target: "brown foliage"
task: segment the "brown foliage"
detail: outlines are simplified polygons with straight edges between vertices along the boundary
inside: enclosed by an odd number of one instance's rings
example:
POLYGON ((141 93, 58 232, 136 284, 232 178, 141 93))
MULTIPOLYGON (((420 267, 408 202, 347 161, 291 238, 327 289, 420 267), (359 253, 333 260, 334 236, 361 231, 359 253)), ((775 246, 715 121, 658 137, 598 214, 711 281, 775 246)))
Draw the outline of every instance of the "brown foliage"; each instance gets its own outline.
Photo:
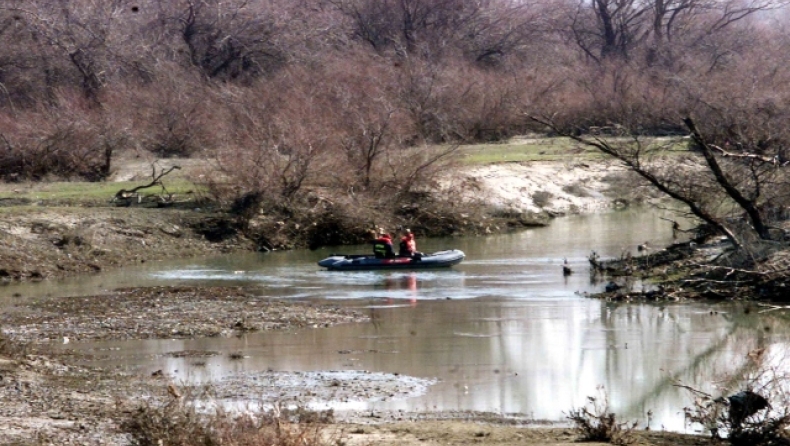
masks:
POLYGON ((582 441, 597 442, 605 442, 622 446, 630 445, 636 442, 632 432, 637 423, 628 423, 618 422, 615 414, 610 411, 608 396, 604 388, 601 385, 598 389, 599 396, 588 397, 588 403, 582 407, 570 410, 567 418, 573 423, 582 441))
POLYGON ((317 413, 300 408, 296 410, 287 410, 276 407, 271 411, 251 410, 236 414, 217 408, 213 411, 200 411, 195 407, 200 402, 197 395, 190 394, 182 395, 180 390, 171 384, 167 387, 171 400, 165 404, 150 404, 141 406, 122 421, 120 429, 129 435, 132 444, 138 446, 155 446, 163 444, 174 446, 214 445, 235 446, 321 446, 335 444, 342 438, 342 434, 325 424, 332 421, 331 413, 317 413))
MULTIPOLYGON (((787 161, 788 53, 790 41, 781 27, 764 25, 755 13, 777 5, 772 0, 748 3, 753 9, 740 9, 743 3, 724 1, 705 9, 697 2, 600 0, 591 3, 427 0, 382 1, 360 0, 291 1, 141 0, 132 8, 119 3, 90 0, 58 2, 10 1, 0 7, 0 35, 7 44, 0 47, 0 160, 4 179, 80 178, 101 179, 108 175, 112 156, 127 147, 166 156, 206 156, 218 160, 219 174, 203 179, 226 204, 246 196, 256 196, 259 203, 287 204, 319 188, 338 194, 370 194, 383 208, 434 185, 437 173, 457 144, 468 141, 497 140, 538 128, 525 120, 525 112, 551 117, 560 129, 576 135, 597 127, 640 136, 686 133, 681 118, 691 116, 711 144, 731 153, 758 157, 728 157, 720 162, 735 184, 766 213, 780 213, 790 190, 781 172, 760 160, 787 161)), ((683 190, 713 191, 711 181, 686 175, 675 182, 683 190)), ((688 172, 694 168, 682 157, 677 168, 657 173, 688 172)))
POLYGON ((78 107, 80 101, 67 98, 64 102, 65 106, 58 109, 43 108, 15 113, 5 113, 0 116, 0 174, 5 181, 38 180, 50 178, 67 179, 82 179, 90 181, 100 181, 110 174, 112 154, 114 150, 123 148, 128 139, 123 129, 115 128, 112 124, 97 118, 87 109, 78 107))

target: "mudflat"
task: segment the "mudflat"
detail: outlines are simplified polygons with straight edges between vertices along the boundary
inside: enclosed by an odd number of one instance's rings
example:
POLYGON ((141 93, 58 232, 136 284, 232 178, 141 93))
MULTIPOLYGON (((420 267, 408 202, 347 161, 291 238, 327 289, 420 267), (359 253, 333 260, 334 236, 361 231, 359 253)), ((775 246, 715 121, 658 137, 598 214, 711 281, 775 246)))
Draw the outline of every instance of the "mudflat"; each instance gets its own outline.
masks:
MULTIPOLYGON (((83 340, 192 338, 236 335, 249 331, 326 327, 343 323, 367 323, 367 314, 329 304, 312 304, 265 298, 238 287, 149 287, 112 290, 96 296, 32 298, 19 297, 0 314, 0 403, 0 444, 129 445, 129 437, 118 429, 122 420, 144 404, 169 404, 177 393, 181 399, 197 391, 179 387, 164 373, 142 374, 119 369, 102 369, 79 366, 80 354, 67 348, 67 343, 83 340)), ((251 250, 253 245, 242 237, 212 238, 217 231, 203 209, 153 209, 110 207, 40 206, 27 202, 14 204, 6 201, 0 212, 0 274, 7 280, 28 279, 39 280, 70 275, 91 274, 136 263, 213 253, 251 250)), ((566 426, 553 426, 525 417, 475 413, 353 413, 337 414, 327 428, 349 445, 485 444, 494 445, 572 445, 579 440, 579 432, 566 426)), ((599 190, 608 187, 604 177, 612 174, 609 167, 555 163, 528 163, 471 169, 466 173, 479 184, 480 191, 508 205, 530 211, 536 204, 523 198, 550 187, 557 212, 589 210, 607 206, 608 200, 599 190), (529 179, 542 175, 540 182, 529 179)), ((309 374, 264 372, 245 380, 230 381, 211 390, 214 398, 255 391, 261 403, 290 402, 303 405, 314 399, 402 398, 431 383, 397 374, 350 373, 341 375, 321 371, 309 374)), ((634 445, 707 445, 706 438, 665 432, 635 431, 634 445)), ((204 355, 233 353, 184 351, 176 353, 193 359, 197 364, 204 355)))

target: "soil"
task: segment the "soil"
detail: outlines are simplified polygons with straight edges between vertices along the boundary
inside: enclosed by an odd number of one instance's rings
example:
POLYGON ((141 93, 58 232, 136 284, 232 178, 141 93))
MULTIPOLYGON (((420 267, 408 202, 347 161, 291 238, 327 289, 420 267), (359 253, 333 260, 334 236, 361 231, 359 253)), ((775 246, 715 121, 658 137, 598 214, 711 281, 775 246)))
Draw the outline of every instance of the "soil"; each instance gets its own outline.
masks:
POLYGON ((253 249, 253 243, 228 228, 223 218, 195 210, 95 207, 18 206, 0 208, 0 280, 45 279, 85 273, 94 273, 131 264, 170 258, 188 257, 213 253, 253 249), (220 236, 223 230, 227 231, 227 236, 220 236))
MULTIPOLYGON (((120 206, 106 202, 51 202, 0 197, 0 281, 36 280, 103 271, 129 264, 226 252, 276 249, 310 245, 310 231, 318 223, 314 220, 301 221, 273 216, 260 216, 253 223, 259 233, 251 234, 242 230, 237 216, 221 212, 200 201, 189 201, 171 207, 120 206)), ((470 186, 468 200, 485 203, 499 212, 499 216, 465 213, 450 219, 439 217, 435 223, 426 215, 418 236, 500 232, 526 226, 547 224, 546 216, 595 211, 634 199, 634 189, 622 167, 602 163, 524 162, 478 167, 455 173, 448 187, 456 187, 459 182, 470 186), (457 222, 447 227, 447 219, 457 222), (624 181, 630 186, 620 187, 624 181)), ((0 192, 18 193, 39 188, 39 184, 0 184, 0 192)), ((143 167, 132 164, 116 172, 116 180, 127 180, 143 167)), ((360 228, 346 228, 345 233, 359 232, 364 238, 366 231, 360 228)), ((185 160, 169 160, 170 164, 185 164, 185 160)))
MULTIPOLYGON (((328 304, 312 304, 263 298, 244 288, 151 287, 114 290, 101 295, 73 298, 51 297, 4 308, 0 321, 0 444, 129 445, 129 438, 118 430, 121 422, 143 404, 162 404, 199 390, 176 387, 171 378, 161 372, 144 375, 119 369, 97 369, 78 365, 83 357, 67 348, 68 343, 82 340, 188 338, 236 335, 241 332, 311 327, 318 329, 341 323, 367 322, 366 314, 328 304)), ((0 206, 0 276, 5 280, 35 279, 92 273, 135 263, 167 258, 256 249, 255 244, 227 225, 227 220, 202 209, 34 206, 6 200, 0 206)), ((580 438, 578 432, 568 427, 548 425, 517 415, 462 413, 349 413, 337 418, 333 428, 341 430, 347 445, 422 445, 455 444, 520 445, 572 445, 580 438)), ((551 199, 540 209, 558 213, 608 206, 612 200, 600 192, 608 187, 604 178, 612 174, 609 167, 530 163, 478 169, 467 173, 481 191, 509 206, 532 212, 536 203, 529 192, 548 191, 551 199), (529 181, 530 172, 544 176, 539 184, 529 181), (504 177, 511 179, 502 187, 504 177)), ((229 399, 254 392, 258 401, 307 403, 314 401, 399 398, 422 390, 432 382, 393 374, 315 372, 303 374, 266 372, 225 382, 212 390, 214 399, 229 399)), ((634 445, 708 445, 706 438, 662 432, 639 431, 634 445)), ((220 352, 176 352, 200 362, 201 356, 220 352)))
MULTIPOLYGON (((534 213, 544 212, 553 215, 560 215, 599 211, 619 203, 625 203, 638 199, 633 186, 641 183, 621 165, 601 162, 560 162, 534 161, 530 162, 495 164, 478 167, 467 170, 463 173, 469 181, 475 182, 479 187, 474 192, 493 205, 502 208, 534 213)), ((643 197, 645 191, 640 191, 643 197)))

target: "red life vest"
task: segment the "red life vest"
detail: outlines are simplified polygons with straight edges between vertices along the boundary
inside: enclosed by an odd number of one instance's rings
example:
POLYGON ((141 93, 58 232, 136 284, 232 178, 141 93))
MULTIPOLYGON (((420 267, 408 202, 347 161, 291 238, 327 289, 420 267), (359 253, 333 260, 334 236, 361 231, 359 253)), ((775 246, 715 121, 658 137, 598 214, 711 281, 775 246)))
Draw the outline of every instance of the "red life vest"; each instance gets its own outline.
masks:
POLYGON ((409 234, 401 238, 400 247, 400 255, 404 256, 405 255, 413 255, 416 251, 416 242, 412 233, 409 234))
POLYGON ((396 256, 393 249, 391 237, 386 233, 375 240, 373 244, 373 249, 375 256, 381 258, 392 257, 396 256))

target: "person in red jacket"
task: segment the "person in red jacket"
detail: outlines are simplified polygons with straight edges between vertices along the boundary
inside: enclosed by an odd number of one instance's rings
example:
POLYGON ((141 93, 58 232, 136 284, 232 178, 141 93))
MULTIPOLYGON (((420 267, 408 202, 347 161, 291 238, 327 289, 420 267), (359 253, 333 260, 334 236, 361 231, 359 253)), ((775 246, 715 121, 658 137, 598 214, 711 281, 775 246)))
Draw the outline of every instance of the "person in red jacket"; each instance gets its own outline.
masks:
POLYGON ((373 249, 374 255, 378 258, 391 258, 396 256, 393 247, 392 240, 391 236, 382 229, 379 229, 379 237, 374 240, 373 245, 373 249))
POLYGON ((404 257, 413 257, 417 252, 416 247, 416 243, 414 235, 410 229, 406 229, 402 238, 399 245, 399 256, 404 257))

